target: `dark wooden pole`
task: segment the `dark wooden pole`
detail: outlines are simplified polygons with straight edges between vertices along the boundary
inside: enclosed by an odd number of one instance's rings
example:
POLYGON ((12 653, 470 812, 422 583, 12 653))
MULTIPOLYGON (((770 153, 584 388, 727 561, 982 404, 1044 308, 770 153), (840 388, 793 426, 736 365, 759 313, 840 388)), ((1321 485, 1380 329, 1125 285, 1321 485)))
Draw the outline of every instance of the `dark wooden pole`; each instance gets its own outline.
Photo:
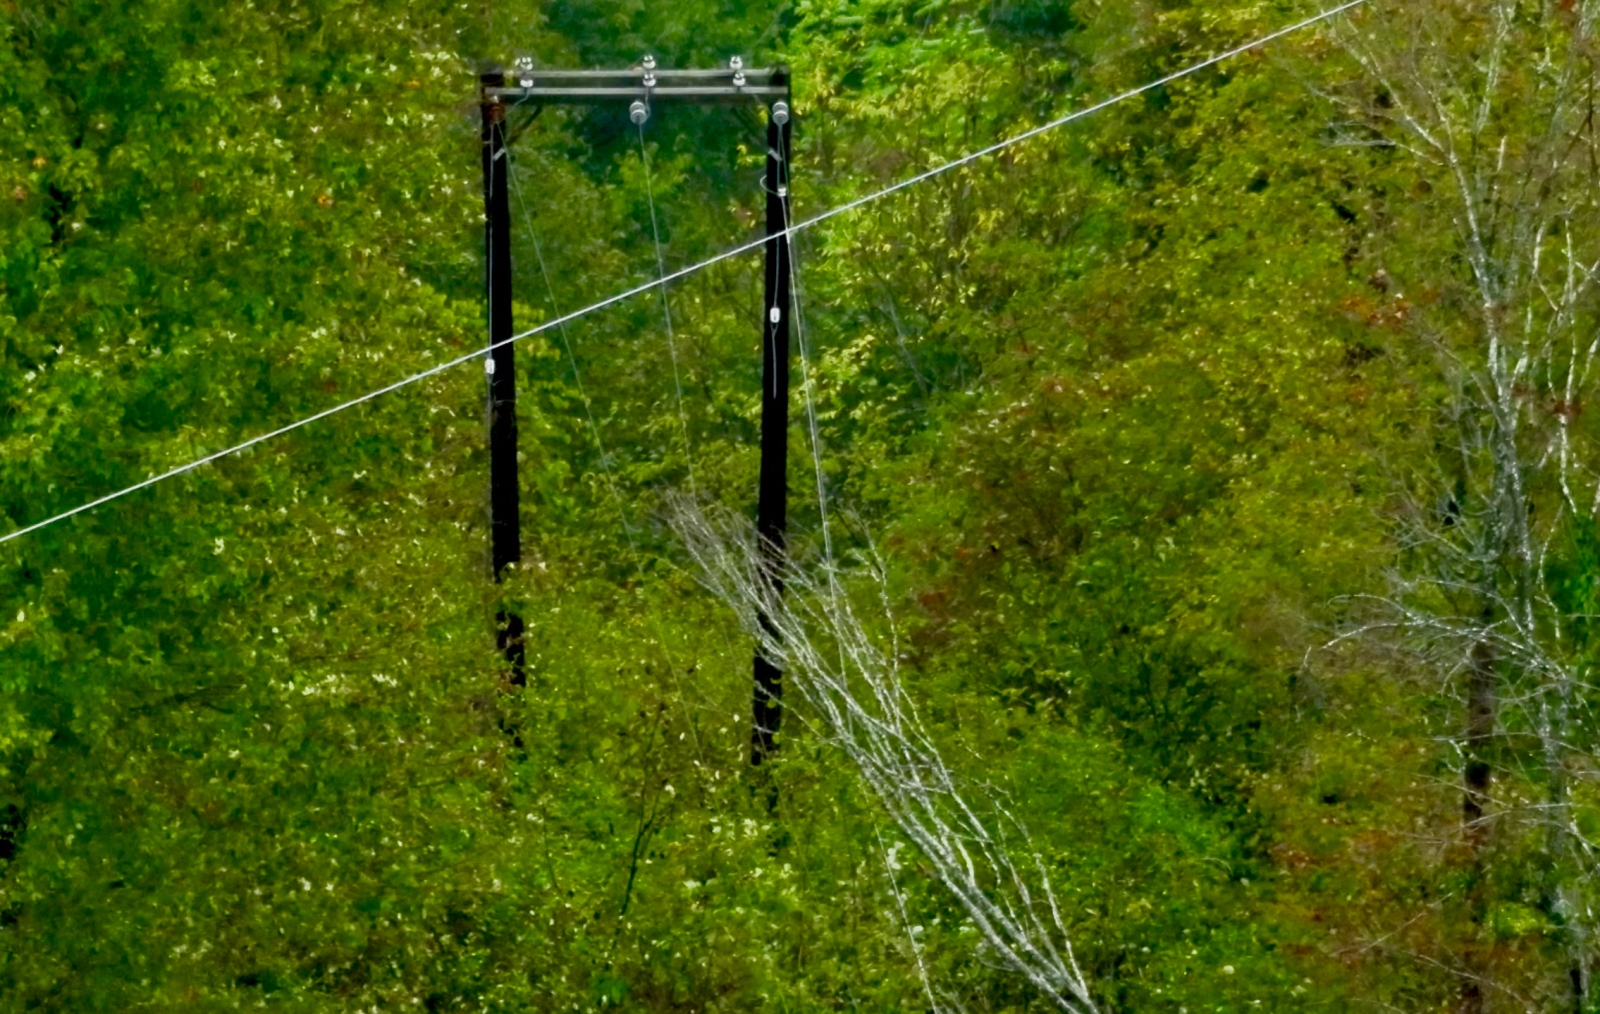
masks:
MULTIPOLYGON (((504 73, 494 68, 481 74, 484 190, 485 195, 486 283, 490 350, 486 359, 490 473, 490 512, 492 576, 499 583, 505 567, 520 560, 520 535, 515 398, 514 346, 508 342, 513 334, 511 245, 504 104, 487 90, 504 86, 504 73)), ((499 623, 498 646, 512 666, 512 683, 525 683, 521 617, 504 610, 497 617, 499 623)))
MULTIPOLYGON (((1491 887, 1485 865, 1490 839, 1489 807, 1491 802, 1492 776, 1490 756, 1497 720, 1497 652, 1494 644, 1484 639, 1470 648, 1463 750, 1464 756, 1462 822, 1464 839, 1471 865, 1465 893, 1468 905, 1467 936, 1460 959, 1463 975, 1457 1009, 1460 1014, 1482 1014, 1488 1001, 1481 987, 1485 974, 1485 938, 1491 887)), ((1486 625, 1493 622, 1494 610, 1485 608, 1481 616, 1486 625)))
MULTIPOLYGON (((791 305, 789 245, 785 231, 789 224, 790 126, 787 103, 779 103, 769 113, 765 183, 766 195, 765 293, 764 297, 761 444, 757 528, 767 565, 767 578, 780 595, 782 591, 781 566, 786 534, 789 394, 790 380, 789 319, 791 305)), ((757 650, 754 660, 754 698, 751 763, 759 766, 774 750, 781 717, 782 672, 757 650)), ((774 74, 774 84, 786 84, 786 73, 774 74)))
MULTIPOLYGON (((629 102, 648 116, 651 100, 739 105, 753 100, 771 102, 768 129, 762 418, 758 518, 767 578, 781 594, 787 508, 790 270, 786 230, 789 206, 790 112, 787 68, 746 69, 737 57, 722 71, 660 69, 648 56, 639 67, 618 71, 536 69, 519 65, 512 89, 499 67, 481 74, 486 215, 486 270, 491 346, 508 340, 513 333, 511 310, 511 270, 504 98, 541 105, 629 102)), ((497 583, 505 566, 520 559, 513 352, 509 344, 488 356, 491 489, 492 570, 497 583)), ((751 763, 758 765, 775 750, 781 703, 781 672, 758 652, 754 660, 754 711, 751 763)), ((500 613, 499 647, 512 664, 512 682, 523 684, 522 618, 504 611, 500 613)))

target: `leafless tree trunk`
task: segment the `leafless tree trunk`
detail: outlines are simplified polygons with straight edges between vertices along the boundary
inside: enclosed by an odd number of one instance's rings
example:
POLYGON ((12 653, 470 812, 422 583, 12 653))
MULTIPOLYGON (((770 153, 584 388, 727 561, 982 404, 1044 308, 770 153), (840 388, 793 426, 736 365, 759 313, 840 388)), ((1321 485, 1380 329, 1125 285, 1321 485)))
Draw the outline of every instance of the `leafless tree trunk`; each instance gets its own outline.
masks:
MULTIPOLYGON (((1552 917, 1558 921, 1568 957, 1561 984, 1550 988, 1581 1010, 1587 1001, 1594 847, 1578 832, 1570 787, 1574 758, 1594 754, 1597 731, 1580 720, 1573 696, 1589 676, 1571 637, 1573 618, 1552 593, 1546 577, 1549 557, 1570 542, 1574 524, 1592 524, 1600 507, 1600 450, 1579 417, 1597 379, 1596 271, 1600 269, 1600 190, 1594 115, 1600 0, 1421 0, 1360 10, 1340 35, 1361 72, 1335 99, 1345 114, 1345 140, 1406 153, 1412 177, 1443 212, 1432 260, 1415 255, 1398 285, 1443 294, 1430 309, 1413 315, 1408 333, 1450 393, 1436 434, 1445 454, 1434 472, 1411 481, 1397 531, 1402 552, 1385 620, 1372 626, 1404 632, 1445 672, 1455 673, 1465 707, 1458 741, 1463 762, 1463 839, 1473 863, 1481 865, 1498 819, 1493 788, 1497 743, 1514 752, 1508 728, 1539 743, 1528 760, 1545 786, 1544 803, 1516 816, 1544 822, 1552 917)), ((1463 945, 1459 1011, 1484 1011, 1492 973, 1481 961, 1481 932, 1463 945)), ((1475 920, 1482 920, 1485 898, 1468 899, 1475 920)))

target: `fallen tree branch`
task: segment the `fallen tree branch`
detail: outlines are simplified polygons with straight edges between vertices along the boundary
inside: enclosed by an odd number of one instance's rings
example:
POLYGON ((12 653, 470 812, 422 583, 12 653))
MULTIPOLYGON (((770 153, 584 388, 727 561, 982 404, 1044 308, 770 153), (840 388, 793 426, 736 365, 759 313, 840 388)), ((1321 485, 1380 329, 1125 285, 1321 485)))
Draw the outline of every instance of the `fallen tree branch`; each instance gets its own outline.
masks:
MULTIPOLYGON (((925 728, 899 677, 897 647, 885 653, 859 617, 837 570, 830 562, 806 569, 762 546, 751 523, 729 511, 678 498, 672 502, 670 520, 700 569, 702 583, 736 612, 743 626, 808 705, 822 734, 847 755, 903 834, 923 853, 935 874, 1004 965, 1021 975, 1063 1012, 1090 1014, 1097 1009, 1073 954, 1058 903, 1042 858, 1034 852, 1026 872, 1011 859, 1006 827, 1025 850, 1029 839, 1020 822, 991 794, 983 815, 972 805, 925 728)), ((862 569, 875 578, 886 610, 882 567, 868 559, 862 569)))

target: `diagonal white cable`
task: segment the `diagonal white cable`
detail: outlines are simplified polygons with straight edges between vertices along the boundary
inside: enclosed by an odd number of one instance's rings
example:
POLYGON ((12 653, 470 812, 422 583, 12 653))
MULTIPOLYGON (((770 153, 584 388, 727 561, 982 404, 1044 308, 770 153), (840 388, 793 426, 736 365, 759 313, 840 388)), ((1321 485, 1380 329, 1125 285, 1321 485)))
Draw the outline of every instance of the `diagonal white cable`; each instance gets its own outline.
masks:
MULTIPOLYGON (((1 536, 0 543, 7 542, 257 445, 434 376, 492 352, 495 348, 550 330, 726 260, 763 247, 773 237, 765 236, 736 246, 711 257, 623 291, 481 349, 475 350, 318 412, 59 513, 1 536)), ((1164 76, 912 176, 801 221, 782 231, 781 235, 790 236, 895 193, 1215 65, 1250 50, 1326 20, 1362 4, 1368 0, 1351 0, 1164 76)))

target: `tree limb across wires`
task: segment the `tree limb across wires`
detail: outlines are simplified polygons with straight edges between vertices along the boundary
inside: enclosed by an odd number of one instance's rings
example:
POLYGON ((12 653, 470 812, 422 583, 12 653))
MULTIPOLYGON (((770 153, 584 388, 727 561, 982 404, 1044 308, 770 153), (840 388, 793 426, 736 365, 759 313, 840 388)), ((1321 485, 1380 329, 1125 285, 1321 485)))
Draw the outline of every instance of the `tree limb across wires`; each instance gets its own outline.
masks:
MULTIPOLYGON (((849 757, 902 832, 925 855, 939 882, 953 895, 991 950, 1012 970, 1022 975, 1060 1010, 1074 1014, 1092 1014, 1097 1010, 1073 952, 1043 858, 1030 849, 1026 830, 992 795, 976 808, 943 759, 900 680, 896 645, 886 652, 864 625, 832 563, 808 569, 779 554, 765 551, 753 526, 740 515, 682 497, 673 501, 669 520, 698 565, 704 586, 734 610, 765 656, 774 662, 811 709, 823 735, 849 757), (1012 859, 1009 837, 1032 860, 1021 867, 1012 859)), ((869 559, 864 568, 883 590, 882 566, 869 559)))

